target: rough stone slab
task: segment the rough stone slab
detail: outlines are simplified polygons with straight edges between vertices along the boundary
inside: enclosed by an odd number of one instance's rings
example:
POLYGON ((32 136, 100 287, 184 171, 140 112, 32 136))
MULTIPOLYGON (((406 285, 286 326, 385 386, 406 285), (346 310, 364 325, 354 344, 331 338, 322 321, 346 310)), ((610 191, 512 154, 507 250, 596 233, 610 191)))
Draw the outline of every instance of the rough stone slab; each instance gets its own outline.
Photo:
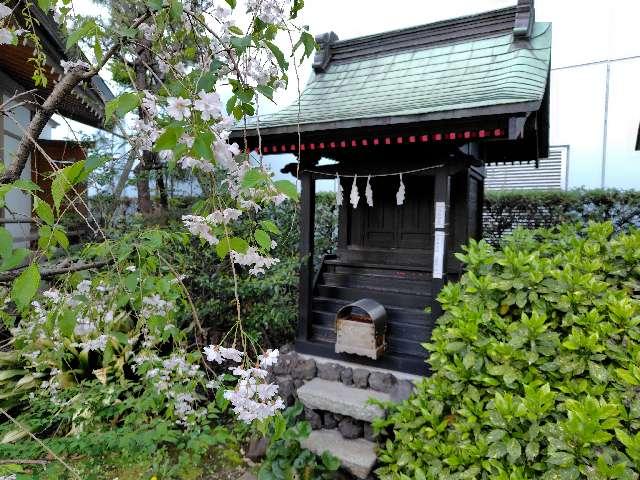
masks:
POLYGON ((355 374, 355 369, 365 369, 371 372, 378 372, 391 373, 399 380, 408 380, 414 383, 421 381, 424 377, 419 375, 410 374, 382 368, 370 366, 366 366, 352 362, 348 362, 343 360, 329 359, 313 355, 305 354, 298 354, 299 357, 305 359, 314 359, 317 364, 328 363, 334 363, 346 367, 352 368, 355 374))
POLYGON ((302 441, 302 446, 318 455, 327 451, 340 460, 343 467, 357 478, 362 479, 366 479, 376 463, 375 444, 364 439, 348 440, 344 439, 340 433, 336 430, 320 430, 312 432, 308 438, 302 441))
POLYGON ((367 403, 370 398, 386 402, 390 401, 390 395, 369 389, 362 389, 346 386, 341 383, 315 378, 298 389, 297 393, 300 400, 307 408, 328 411, 368 422, 385 415, 380 407, 367 403))

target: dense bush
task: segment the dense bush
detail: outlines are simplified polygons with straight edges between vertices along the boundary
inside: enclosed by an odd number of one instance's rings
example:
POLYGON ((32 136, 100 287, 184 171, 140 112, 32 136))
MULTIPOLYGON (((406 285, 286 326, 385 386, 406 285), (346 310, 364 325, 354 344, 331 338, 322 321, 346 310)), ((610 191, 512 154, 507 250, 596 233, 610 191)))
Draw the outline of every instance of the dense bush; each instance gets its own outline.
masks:
POLYGON ((590 221, 611 221, 616 230, 623 230, 631 226, 640 227, 640 191, 610 189, 606 190, 598 189, 593 190, 578 189, 570 191, 529 191, 525 190, 505 191, 490 191, 485 193, 484 210, 484 238, 493 244, 497 244, 503 235, 512 231, 518 226, 531 229, 538 228, 547 228, 565 223, 576 222, 586 224, 590 221))
POLYGON ((497 251, 485 242, 472 242, 459 257, 469 268, 459 283, 446 285, 439 297, 444 309, 429 345, 432 376, 421 383, 413 397, 393 410, 386 420, 379 421, 377 427, 390 435, 380 453, 381 467, 378 472, 381 479, 638 479, 640 464, 640 231, 614 235, 610 222, 581 228, 564 226, 553 230, 517 231, 497 251))
MULTIPOLYGON (((245 329, 254 339, 267 348, 276 348, 293 340, 297 320, 298 306, 297 302, 299 258, 299 226, 297 205, 287 202, 269 211, 261 212, 246 222, 245 228, 250 229, 250 223, 265 218, 271 218, 279 229, 278 244, 272 254, 281 261, 270 269, 268 275, 259 277, 243 275, 238 278, 238 292, 242 300, 242 315, 245 329)), ((199 242, 194 241, 183 253, 182 271, 189 273, 185 281, 201 316, 203 323, 210 331, 212 341, 217 341, 229 328, 235 317, 234 280, 229 264, 220 262, 214 250, 201 249, 199 242)), ((315 264, 319 263, 321 256, 335 248, 337 231, 335 196, 327 193, 320 193, 317 198, 315 238, 316 246, 315 264)))

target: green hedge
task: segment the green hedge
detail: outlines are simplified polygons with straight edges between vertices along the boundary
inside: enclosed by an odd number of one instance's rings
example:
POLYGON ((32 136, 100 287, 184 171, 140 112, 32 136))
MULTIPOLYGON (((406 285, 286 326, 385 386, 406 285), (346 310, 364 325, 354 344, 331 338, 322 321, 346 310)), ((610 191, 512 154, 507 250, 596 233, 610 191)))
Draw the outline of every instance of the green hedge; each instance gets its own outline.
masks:
POLYGON ((499 479, 637 479, 640 472, 640 230, 615 234, 611 222, 578 228, 569 226, 537 231, 517 230, 498 251, 484 241, 471 243, 460 258, 469 269, 459 283, 448 284, 438 296, 445 312, 440 318, 429 345, 432 376, 419 384, 416 395, 391 411, 389 416, 375 425, 387 438, 379 455, 382 465, 378 472, 380 479, 499 479))
POLYGON ((526 191, 522 190, 512 191, 489 191, 485 193, 484 212, 484 238, 493 244, 497 244, 502 236, 519 226, 526 228, 538 228, 549 227, 569 222, 577 222, 586 224, 590 221, 611 221, 617 230, 624 229, 630 226, 640 227, 640 191, 608 190, 594 190, 578 189, 570 191, 526 191))

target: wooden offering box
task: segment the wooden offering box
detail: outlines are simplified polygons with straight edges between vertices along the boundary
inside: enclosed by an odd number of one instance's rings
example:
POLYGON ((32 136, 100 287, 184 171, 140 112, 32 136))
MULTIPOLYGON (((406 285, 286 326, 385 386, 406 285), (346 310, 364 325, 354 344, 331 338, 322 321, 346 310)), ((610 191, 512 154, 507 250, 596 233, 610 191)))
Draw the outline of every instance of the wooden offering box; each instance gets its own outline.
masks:
POLYGON ((382 356, 386 348, 385 336, 387 320, 387 314, 385 308, 379 303, 371 299, 362 299, 343 307, 338 312, 336 318, 336 336, 335 353, 348 353, 368 357, 376 361, 382 356))

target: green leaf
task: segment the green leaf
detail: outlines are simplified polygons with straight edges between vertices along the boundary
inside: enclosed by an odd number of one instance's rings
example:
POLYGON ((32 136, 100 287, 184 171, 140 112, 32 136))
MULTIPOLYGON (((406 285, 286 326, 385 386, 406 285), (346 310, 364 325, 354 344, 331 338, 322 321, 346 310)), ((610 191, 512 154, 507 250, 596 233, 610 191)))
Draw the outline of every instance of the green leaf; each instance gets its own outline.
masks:
POLYGON ((272 87, 264 85, 258 85, 255 89, 270 100, 273 101, 273 97, 274 91, 272 87))
POLYGON ((29 253, 29 250, 25 248, 19 248, 14 250, 10 256, 6 258, 4 258, 2 263, 0 266, 0 271, 5 271, 14 269, 20 266, 29 253))
POLYGON ((224 259, 230 251, 229 244, 227 240, 227 238, 223 238, 216 246, 216 252, 217 254, 220 259, 224 259))
POLYGON ((109 120, 114 114, 118 117, 121 118, 140 105, 140 98, 137 93, 131 92, 126 92, 121 94, 112 100, 106 103, 105 108, 105 117, 109 120))
POLYGON ((98 62, 102 62, 103 56, 103 51, 102 46, 98 37, 99 36, 96 36, 94 42, 93 48, 94 54, 98 62))
POLYGON ((269 235, 264 231, 260 229, 257 229, 254 234, 254 237, 259 246, 264 250, 269 251, 271 248, 271 239, 269 235))
POLYGON ((13 239, 11 234, 5 227, 0 227, 0 256, 4 259, 12 254, 13 246, 13 239))
POLYGON ((511 438, 507 443, 506 447, 509 460, 511 463, 515 463, 519 459, 521 455, 521 446, 517 439, 511 438))
POLYGON ((210 132, 202 132, 195 138, 193 149, 197 154, 200 157, 207 160, 212 161, 214 160, 214 155, 212 150, 213 138, 213 134, 210 132))
POLYGON ((232 237, 229 242, 232 250, 241 254, 245 254, 249 248, 249 245, 247 241, 241 238, 237 237, 232 237))
POLYGON ((17 277, 13 283, 11 293, 11 298, 19 308, 24 308, 28 306, 30 302, 37 292, 40 285, 41 278, 37 264, 31 264, 17 277))
POLYGON ((198 92, 203 90, 206 92, 210 92, 214 89, 217 78, 217 76, 210 72, 207 72, 199 78, 196 88, 198 92))
POLYGON ((291 8, 290 15, 291 19, 293 19, 297 18, 298 13, 303 7, 304 9, 304 0, 294 0, 291 8))
POLYGON ((291 181, 287 180, 279 180, 273 183, 279 192, 284 194, 288 197, 293 200, 298 200, 299 196, 296 186, 291 181))
POLYGON ((325 468, 330 471, 336 471, 341 465, 341 461, 332 455, 328 451, 324 451, 321 456, 322 463, 325 468))
POLYGON ((172 0, 170 6, 170 11, 169 9, 170 16, 172 20, 177 21, 181 20, 181 19, 183 12, 183 6, 181 1, 179 0, 172 0))
POLYGON ((231 37, 231 44, 240 55, 251 45, 252 39, 251 35, 247 35, 243 37, 231 37))
POLYGON ((528 443, 525 450, 525 453, 528 460, 531 461, 538 455, 539 451, 539 442, 534 440, 528 443))
POLYGON ((68 166, 56 172, 55 176, 52 182, 51 191, 54 202, 55 208, 59 211, 62 200, 67 192, 75 185, 86 178, 84 170, 84 160, 68 166))
POLYGON ((235 9, 237 4, 237 0, 225 0, 228 5, 233 9, 235 9))
POLYGON ((285 59, 285 57, 283 53, 276 45, 269 41, 265 41, 264 43, 274 55, 276 59, 278 64, 283 72, 286 72, 288 69, 288 63, 285 59))
POLYGON ((53 225, 55 222, 55 218, 53 212, 50 205, 46 202, 37 197, 34 197, 34 209, 38 217, 48 225, 53 225))
POLYGON ((246 172, 243 178, 241 183, 243 188, 251 188, 255 187, 259 183, 267 178, 265 173, 259 168, 255 168, 246 172))
POLYGON ((60 228, 57 228, 53 229, 53 236, 61 247, 66 250, 69 246, 69 241, 67 236, 65 232, 60 228))
POLYGON ((153 150, 157 152, 163 150, 173 150, 178 143, 178 141, 184 131, 184 127, 176 125, 172 125, 167 127, 157 140, 154 145, 153 150))
POLYGON ((162 8, 163 4, 163 0, 147 0, 147 4, 152 11, 158 11, 162 8))
POLYGON ((569 466, 573 463, 574 459, 574 455, 570 453, 566 452, 559 451, 552 454, 546 460, 548 464, 565 467, 569 466))
POLYGON ((51 0, 37 0, 38 7, 45 12, 45 13, 49 11, 51 7, 51 0))
POLYGON ((93 36, 98 30, 98 26, 93 19, 86 19, 75 31, 71 32, 67 38, 66 47, 67 50, 79 42, 83 38, 87 38, 93 36))
POLYGON ((36 184, 30 180, 26 179, 19 179, 13 182, 13 186, 20 189, 24 191, 42 191, 42 189, 36 184))
POLYGON ((298 41, 294 47, 294 51, 296 51, 300 45, 304 45, 304 57, 308 57, 314 52, 317 47, 316 41, 312 35, 305 31, 303 31, 298 41))
POLYGON ((76 325, 76 321, 77 315, 71 310, 65 309, 61 317, 58 322, 58 325, 63 336, 70 338, 72 337, 76 325))
POLYGON ((226 109, 228 114, 231 114, 235 107, 237 101, 237 97, 236 95, 232 95, 229 99, 226 104, 226 109))
POLYGON ((260 224, 265 230, 274 234, 279 234, 280 230, 279 229, 275 223, 269 220, 262 220, 264 221, 260 221, 260 224))

